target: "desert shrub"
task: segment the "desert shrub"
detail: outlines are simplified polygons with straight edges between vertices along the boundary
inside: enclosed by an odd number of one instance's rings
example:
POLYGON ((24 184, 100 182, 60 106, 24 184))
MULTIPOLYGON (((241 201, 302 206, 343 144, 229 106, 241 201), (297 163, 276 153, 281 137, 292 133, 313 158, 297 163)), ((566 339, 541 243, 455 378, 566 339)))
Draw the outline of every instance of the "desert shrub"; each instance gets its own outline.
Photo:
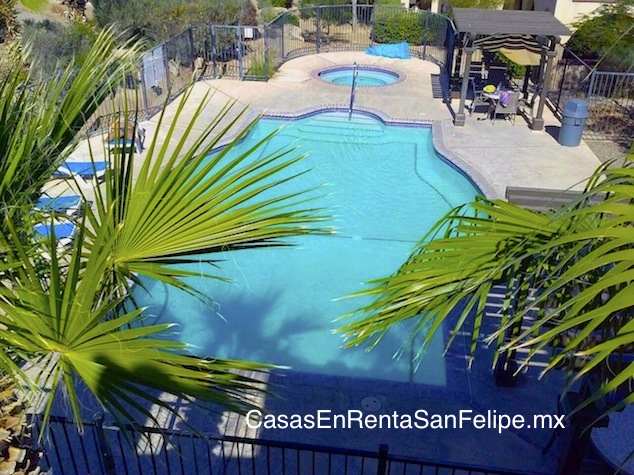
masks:
POLYGON ((264 78, 268 79, 272 77, 275 73, 277 69, 274 64, 274 62, 270 58, 268 54, 265 58, 259 57, 252 62, 247 72, 247 76, 259 79, 264 78))
POLYGON ((415 12, 398 12, 393 12, 376 14, 373 35, 373 41, 380 43, 391 43, 406 42, 410 44, 417 45, 423 44, 426 38, 425 29, 425 16, 415 12))
POLYGON ((322 29, 329 33, 331 25, 352 24, 352 8, 332 8, 330 7, 345 6, 350 5, 350 1, 340 0, 303 0, 300 4, 300 16, 302 19, 315 18, 317 13, 316 7, 319 7, 319 15, 322 29))
POLYGON ((505 4, 505 0, 451 0, 451 8, 467 8, 490 9, 496 9, 500 7, 505 4))
POLYGON ((79 66, 83 63, 87 54, 97 38, 97 32, 94 26, 88 23, 71 22, 67 25, 52 22, 48 20, 37 22, 26 20, 22 32, 22 41, 24 45, 28 61, 33 69, 44 77, 49 77, 55 73, 58 67, 66 67, 72 60, 79 66))
POLYGON ((270 0, 271 6, 274 7, 278 7, 290 9, 293 5, 293 1, 291 0, 270 0))
POLYGON ((249 0, 216 0, 212 1, 198 0, 95 0, 95 17, 100 26, 105 27, 116 23, 118 30, 127 32, 131 36, 135 36, 147 39, 152 43, 157 43, 168 39, 182 32, 189 26, 195 24, 204 24, 253 25, 257 24, 257 11, 249 0))

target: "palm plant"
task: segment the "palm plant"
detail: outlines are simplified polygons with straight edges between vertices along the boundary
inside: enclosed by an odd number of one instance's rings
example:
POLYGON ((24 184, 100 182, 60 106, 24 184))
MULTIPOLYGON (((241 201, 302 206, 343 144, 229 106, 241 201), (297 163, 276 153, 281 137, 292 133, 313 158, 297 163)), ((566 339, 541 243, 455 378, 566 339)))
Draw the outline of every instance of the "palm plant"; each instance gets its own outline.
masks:
POLYGON ((621 168, 600 168, 592 178, 585 193, 576 201, 558 211, 542 214, 499 200, 479 199, 475 202, 455 209, 445 216, 417 246, 409 258, 394 275, 373 282, 371 288, 358 294, 372 296, 375 300, 354 314, 358 319, 341 327, 349 346, 366 344, 373 348, 395 323, 411 320, 414 324, 412 337, 404 346, 412 344, 417 333, 425 335, 418 356, 451 313, 457 311, 457 322, 450 333, 449 346, 458 332, 468 329, 471 334, 471 358, 473 358, 482 325, 485 304, 493 285, 504 285, 506 292, 499 329, 484 339, 489 343, 497 343, 493 364, 497 363, 501 355, 510 356, 521 347, 528 350, 517 371, 527 365, 541 349, 559 347, 553 352, 545 372, 570 362, 570 386, 588 374, 597 375, 602 385, 577 410, 602 398, 608 393, 619 394, 609 403, 608 409, 618 409, 634 401, 634 395, 629 384, 634 376, 634 362, 622 355, 634 352, 634 293, 631 288, 634 277, 634 202, 634 168, 626 166, 621 168), (465 304, 458 312, 458 303, 465 304))
MULTIPOLYGON (((78 72, 68 71, 49 83, 28 89, 13 76, 0 85, 0 119, 3 149, 2 165, 7 171, 0 188, 4 232, 0 238, 2 257, 0 264, 0 371, 32 389, 31 396, 44 406, 44 420, 50 416, 55 395, 64 390, 76 421, 81 425, 79 389, 84 384, 99 402, 116 417, 134 422, 140 416, 154 420, 146 402, 173 411, 155 390, 179 397, 213 402, 229 410, 243 411, 253 404, 248 397, 257 390, 258 373, 269 368, 267 364, 195 357, 189 352, 186 344, 170 340, 164 333, 170 326, 139 322, 143 312, 128 303, 130 283, 139 282, 138 275, 150 276, 192 292, 183 278, 190 274, 173 266, 191 260, 217 265, 213 257, 201 255, 221 250, 283 245, 282 238, 327 230, 316 225, 324 219, 320 212, 306 207, 300 194, 281 195, 275 191, 278 184, 295 178, 300 157, 293 155, 291 148, 252 158, 268 137, 246 153, 233 157, 231 143, 212 159, 205 158, 239 119, 228 119, 229 106, 196 137, 193 130, 208 101, 205 97, 187 123, 181 116, 191 93, 186 90, 168 127, 160 117, 157 128, 167 129, 162 142, 155 137, 141 160, 132 151, 114 153, 110 158, 103 186, 95 190, 94 208, 86 207, 72 249, 59 249, 53 232, 50 238, 37 240, 30 226, 35 218, 26 207, 53 169, 73 151, 80 131, 96 107, 123 78, 139 47, 130 44, 112 60, 116 39, 108 31, 102 35, 78 72), (32 172, 27 185, 20 184, 28 169, 32 172)), ((248 133, 248 126, 233 143, 248 133)))

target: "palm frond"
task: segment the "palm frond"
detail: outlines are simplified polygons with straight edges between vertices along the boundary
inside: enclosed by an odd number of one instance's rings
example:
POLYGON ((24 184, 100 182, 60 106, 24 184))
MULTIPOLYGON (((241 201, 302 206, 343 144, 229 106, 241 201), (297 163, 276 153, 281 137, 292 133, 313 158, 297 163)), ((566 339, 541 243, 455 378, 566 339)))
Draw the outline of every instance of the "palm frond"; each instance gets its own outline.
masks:
MULTIPOLYGON (((600 167, 592 178, 586 191, 580 198, 562 209, 542 215, 501 201, 480 200, 450 213, 438 223, 431 234, 419 243, 407 262, 392 276, 372 282, 370 288, 355 295, 373 295, 374 302, 345 317, 357 319, 340 327, 348 346, 363 344, 376 345, 395 323, 413 319, 415 332, 426 332, 420 352, 453 311, 456 321, 447 346, 458 332, 468 330, 472 338, 470 352, 473 358, 483 321, 484 305, 493 285, 507 289, 499 328, 485 339, 489 343, 498 343, 493 365, 501 352, 513 353, 519 349, 529 350, 520 367, 525 367, 541 349, 557 347, 545 371, 559 367, 567 361, 582 365, 573 375, 570 385, 589 374, 600 374, 601 389, 583 404, 595 402, 634 379, 634 365, 623 359, 617 364, 618 355, 634 353, 634 332, 631 325, 634 312, 634 236, 632 229, 634 214, 634 171, 631 167, 617 168, 600 167), (601 202, 592 201, 595 196, 605 197, 601 202)), ((630 387, 620 396, 622 401, 632 400, 630 387)))

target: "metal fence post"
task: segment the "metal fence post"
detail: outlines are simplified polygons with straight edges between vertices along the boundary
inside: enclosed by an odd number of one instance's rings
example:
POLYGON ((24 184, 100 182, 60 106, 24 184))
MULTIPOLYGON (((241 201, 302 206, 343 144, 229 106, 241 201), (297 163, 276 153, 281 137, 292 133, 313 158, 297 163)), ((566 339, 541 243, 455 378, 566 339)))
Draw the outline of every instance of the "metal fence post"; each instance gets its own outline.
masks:
POLYGON ((286 54, 285 49, 285 42, 286 22, 286 16, 284 16, 282 22, 283 20, 282 24, 281 33, 282 33, 280 42, 279 42, 281 47, 280 50, 281 50, 281 54, 280 58, 283 60, 284 59, 286 54))
POLYGON ((586 95, 586 99, 589 101, 592 97, 592 96, 594 89, 595 79, 596 75, 596 71, 592 71, 588 88, 586 95))
POLYGON ((108 442, 103 426, 104 420, 104 415, 100 413, 95 420, 96 424, 95 423, 96 436, 100 458, 102 462, 104 470, 107 475, 116 475, 116 469, 111 449, 108 442))
POLYGON ((216 44, 215 25, 210 25, 210 32, 209 30, 210 38, 210 52, 212 68, 212 77, 215 78, 217 77, 217 73, 216 50, 216 44))
POLYGON ((377 8, 380 8, 375 4, 373 5, 372 6, 372 11, 370 21, 371 30, 370 39, 370 44, 373 45, 375 44, 374 40, 375 36, 375 26, 376 14, 377 8))
POLYGON ((171 73, 169 65, 169 61, 167 57, 167 42, 161 49, 162 62, 163 62, 165 74, 166 86, 168 92, 168 96, 171 97, 171 73))
POLYGON ((316 39, 315 37, 316 43, 316 53, 318 54, 320 53, 321 33, 321 6, 317 6, 315 7, 316 13, 316 39))
POLYGON ((388 445, 384 444, 379 444, 378 458, 377 475, 386 475, 387 471, 388 451, 388 445))
POLYGON ((429 12, 425 12, 425 27, 423 35, 423 55, 422 59, 426 59, 426 52, 428 40, 430 36, 429 33, 429 12))
POLYGON ((141 81, 140 82, 141 90, 141 94, 143 102, 144 113, 146 117, 149 113, 149 109, 147 93, 147 86, 145 78, 145 72, 143 60, 141 58, 140 77, 141 81))
MULTIPOLYGON (((446 27, 447 31, 446 42, 446 49, 445 68, 447 73, 449 84, 453 75, 454 71, 454 64, 455 43, 456 33, 451 20, 446 20, 446 27)), ((448 94, 449 98, 450 98, 451 94, 448 94)))
POLYGON ((190 57, 192 70, 195 70, 195 61, 196 57, 194 45, 193 27, 191 25, 188 29, 188 36, 190 48, 190 57))
POLYGON ((568 59, 566 58, 563 69, 562 76, 560 83, 559 88, 557 99, 555 107, 557 111, 561 111, 562 109, 560 105, 560 102, 565 80, 566 75, 566 71, 568 63, 568 59))
POLYGON ((237 54, 238 64, 238 76, 240 80, 244 80, 244 75, 243 52, 245 47, 244 42, 243 27, 240 25, 236 27, 236 37, 238 48, 237 54))

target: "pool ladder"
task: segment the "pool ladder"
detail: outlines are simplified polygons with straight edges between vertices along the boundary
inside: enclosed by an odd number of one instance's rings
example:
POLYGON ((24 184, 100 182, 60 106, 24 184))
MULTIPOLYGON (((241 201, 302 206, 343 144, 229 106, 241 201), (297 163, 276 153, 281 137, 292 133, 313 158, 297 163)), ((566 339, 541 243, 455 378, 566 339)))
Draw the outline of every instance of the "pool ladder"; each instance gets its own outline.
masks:
POLYGON ((353 64, 352 78, 350 98, 349 109, 349 120, 351 120, 351 118, 353 111, 355 95, 356 83, 356 81, 358 73, 358 66, 355 61, 353 64))

